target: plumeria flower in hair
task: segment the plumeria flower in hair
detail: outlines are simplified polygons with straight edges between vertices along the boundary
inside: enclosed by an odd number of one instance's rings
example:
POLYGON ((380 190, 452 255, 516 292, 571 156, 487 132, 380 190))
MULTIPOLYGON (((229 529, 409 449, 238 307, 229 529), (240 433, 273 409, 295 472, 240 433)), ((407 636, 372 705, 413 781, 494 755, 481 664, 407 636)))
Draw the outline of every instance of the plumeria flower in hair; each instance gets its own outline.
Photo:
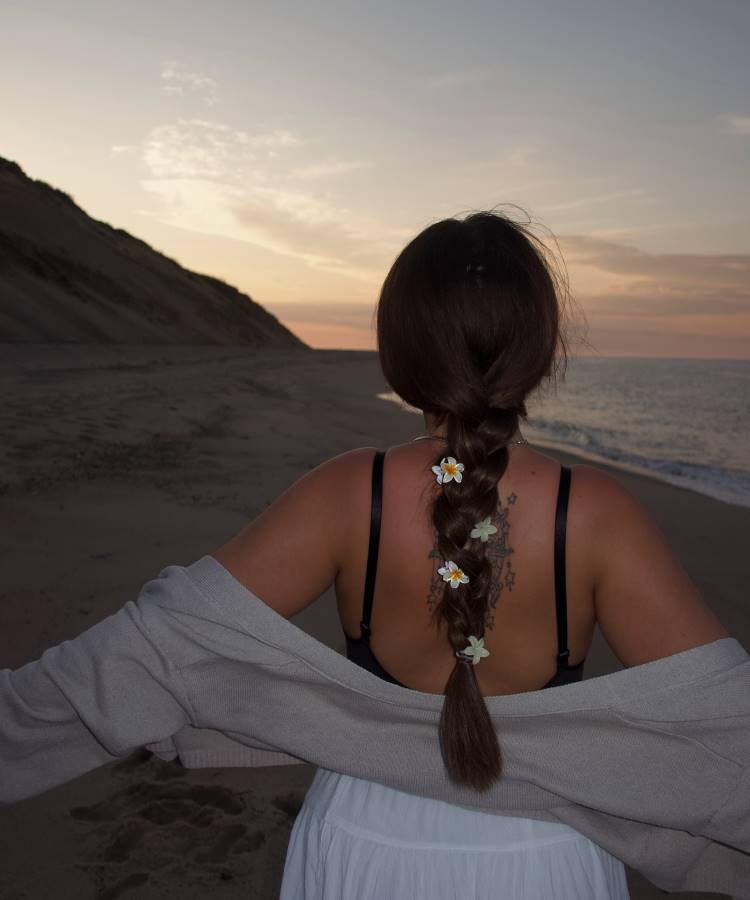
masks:
POLYGON ((469 578, 457 565, 454 561, 447 561, 446 565, 438 569, 438 573, 442 575, 443 580, 450 583, 451 588, 458 588, 459 584, 469 582, 469 578))
POLYGON ((464 470, 464 465, 451 456, 443 458, 439 466, 432 466, 431 469, 437 476, 437 481, 440 485, 453 479, 459 484, 462 479, 462 473, 464 470))
POLYGON ((478 538, 483 542, 487 542, 490 534, 494 534, 498 531, 497 527, 491 524, 491 518, 489 516, 476 524, 470 533, 470 538, 478 538))
POLYGON ((480 659, 490 655, 489 651, 484 646, 484 638, 478 638, 474 635, 468 636, 469 645, 461 651, 457 651, 455 655, 467 658, 471 658, 473 665, 477 665, 480 659))

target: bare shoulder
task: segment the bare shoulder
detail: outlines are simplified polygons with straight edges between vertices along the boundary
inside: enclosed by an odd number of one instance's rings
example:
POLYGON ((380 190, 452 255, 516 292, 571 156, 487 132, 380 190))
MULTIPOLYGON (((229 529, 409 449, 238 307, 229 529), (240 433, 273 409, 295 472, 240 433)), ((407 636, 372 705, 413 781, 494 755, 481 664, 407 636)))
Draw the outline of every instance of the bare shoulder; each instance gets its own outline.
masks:
POLYGON ((325 484, 336 485, 337 493, 344 493, 352 499, 366 492, 369 502, 370 480, 375 452, 378 448, 373 446, 356 448, 343 452, 320 463, 313 471, 317 472, 317 477, 325 484))
POLYGON ((572 465, 570 513, 595 546, 603 546, 608 540, 621 541, 628 535, 648 531, 653 539, 659 529, 652 516, 617 477, 604 469, 588 464, 572 465))
POLYGON ((625 507, 637 503, 635 499, 616 476, 601 468, 586 464, 577 464, 572 466, 571 492, 574 487, 579 503, 585 504, 586 511, 593 515, 604 515, 613 505, 625 507))
MULTIPOLYGON (((636 518, 649 515, 617 477, 605 470, 589 464, 576 463, 569 466, 571 470, 570 497, 568 520, 571 531, 578 532, 580 537, 587 539, 601 528, 607 528, 613 525, 624 515, 636 518)), ((547 479, 556 486, 558 482, 560 464, 558 460, 538 451, 534 451, 533 458, 535 472, 544 472, 547 479)))
POLYGON ((307 482, 309 491, 323 495, 352 496, 351 492, 358 493, 366 486, 369 492, 369 482, 364 475, 371 470, 376 447, 362 447, 346 451, 324 460, 313 467, 297 480, 296 484, 307 482))
POLYGON ((375 448, 358 448, 328 459, 311 468, 295 480, 264 510, 212 554, 237 580, 279 614, 289 618, 315 601, 333 583, 349 551, 353 515, 359 505, 368 502, 369 483, 364 476, 365 467, 371 464, 375 448))
POLYGON ((616 476, 594 466, 575 465, 571 483, 571 513, 575 517, 579 536, 584 536, 593 577, 596 618, 601 630, 614 653, 625 666, 637 665, 730 636, 687 573, 677 552, 652 515, 616 476))
POLYGON ((310 492, 322 506, 335 506, 335 516, 342 525, 343 539, 341 545, 341 552, 345 559, 349 552, 350 530, 363 520, 364 511, 370 507, 373 461, 377 448, 373 446, 350 449, 327 459, 320 463, 304 477, 311 479, 310 492))

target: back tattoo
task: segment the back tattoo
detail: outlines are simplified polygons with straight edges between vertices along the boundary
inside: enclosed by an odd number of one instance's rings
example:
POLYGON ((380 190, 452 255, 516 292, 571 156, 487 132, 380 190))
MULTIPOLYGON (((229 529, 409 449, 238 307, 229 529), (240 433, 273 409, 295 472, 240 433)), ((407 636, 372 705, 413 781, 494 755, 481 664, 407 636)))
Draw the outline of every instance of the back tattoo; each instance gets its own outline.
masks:
MULTIPOLYGON (((510 507, 515 504, 518 496, 512 492, 503 503, 502 499, 490 521, 497 529, 497 533, 490 534, 485 555, 492 565, 491 585, 485 624, 485 628, 491 630, 494 626, 494 612, 504 590, 512 591, 515 581, 516 574, 510 558, 514 551, 508 542, 509 538, 510 524, 508 518, 510 507)), ((443 597, 445 583, 436 570, 445 563, 437 547, 437 535, 435 535, 435 542, 428 556, 436 560, 433 570, 433 576, 427 601, 431 613, 443 597)))

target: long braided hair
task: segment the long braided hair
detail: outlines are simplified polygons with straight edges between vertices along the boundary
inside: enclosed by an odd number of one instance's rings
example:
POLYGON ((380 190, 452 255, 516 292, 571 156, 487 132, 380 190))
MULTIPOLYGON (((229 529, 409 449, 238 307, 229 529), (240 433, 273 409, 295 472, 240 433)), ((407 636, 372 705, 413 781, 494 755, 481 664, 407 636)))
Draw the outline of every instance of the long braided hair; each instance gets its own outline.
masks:
MULTIPOLYGON (((547 263, 545 245, 522 225, 495 211, 442 220, 427 227, 401 251, 384 280, 376 312, 379 360, 386 381, 404 402, 433 416, 438 427, 444 424, 447 441, 434 461, 436 465, 449 454, 465 465, 461 482, 444 481, 431 506, 439 556, 456 563, 470 580, 455 587, 446 581, 441 599, 431 612, 434 625, 445 624, 448 641, 456 653, 466 648, 468 635, 484 636, 493 565, 486 555, 487 542, 469 538, 474 524, 495 514, 498 504, 497 485, 508 464, 508 445, 521 419, 527 417, 526 398, 543 380, 553 381, 568 358, 561 322, 566 284, 558 281, 554 268, 547 263)), ((502 776, 502 758, 497 735, 476 679, 475 666, 462 664, 458 657, 447 682, 439 729, 440 747, 449 777, 456 783, 483 792, 502 776)))

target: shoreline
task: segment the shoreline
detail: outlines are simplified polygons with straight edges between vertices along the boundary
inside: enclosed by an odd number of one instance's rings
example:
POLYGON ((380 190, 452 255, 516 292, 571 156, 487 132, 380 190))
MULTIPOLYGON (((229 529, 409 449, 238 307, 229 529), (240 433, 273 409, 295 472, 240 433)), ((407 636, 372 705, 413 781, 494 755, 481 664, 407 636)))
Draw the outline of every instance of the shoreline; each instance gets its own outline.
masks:
POLYGON ((691 485, 682 484, 664 477, 645 467, 623 461, 610 459, 602 455, 559 442, 530 439, 529 443, 542 448, 554 450, 580 459, 582 463, 594 463, 601 467, 607 467, 617 471, 625 472, 663 484, 666 484, 676 489, 687 491, 698 496, 708 498, 734 508, 746 510, 750 509, 750 503, 746 504, 738 503, 699 489, 691 485))
MULTIPOLYGON (((728 505, 742 509, 750 509, 750 501, 743 503, 727 499, 707 489, 702 490, 693 484, 686 484, 679 481, 676 476, 672 478, 662 475, 648 467, 618 459, 614 459, 578 446, 543 438, 527 438, 531 445, 556 451, 580 458, 582 463, 589 463, 636 475, 691 492, 699 496, 706 497, 728 505)), ((421 416, 421 411, 411 409, 388 390, 375 396, 380 400, 393 405, 400 410, 411 415, 421 416)), ((530 428, 534 428, 533 424, 529 423, 530 428)))

